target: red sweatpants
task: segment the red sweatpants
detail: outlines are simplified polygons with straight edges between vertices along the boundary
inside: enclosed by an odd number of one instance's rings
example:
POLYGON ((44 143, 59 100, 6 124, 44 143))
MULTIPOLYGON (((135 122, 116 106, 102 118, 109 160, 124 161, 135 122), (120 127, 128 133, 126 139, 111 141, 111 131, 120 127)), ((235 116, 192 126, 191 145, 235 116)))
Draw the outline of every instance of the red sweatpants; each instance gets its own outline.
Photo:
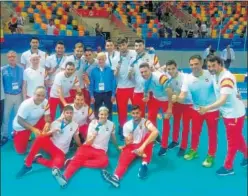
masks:
MULTIPOLYGON (((84 96, 85 103, 89 106, 90 106, 91 102, 90 104, 90 96, 89 92, 86 88, 82 88, 84 89, 81 89, 84 96)), ((70 95, 72 98, 74 100, 77 93, 76 89, 71 89, 70 91, 70 95)))
MULTIPOLYGON (((153 97, 150 97, 150 99, 148 102, 148 118, 154 125, 155 127, 157 124, 157 115, 160 109, 161 108, 164 114, 167 111, 168 107, 168 101, 160 101, 153 97)), ((162 140, 161 145, 163 148, 167 148, 168 144, 168 140, 170 129, 170 124, 169 119, 163 119, 163 127, 162 140)))
MULTIPOLYGON (((120 179, 124 175, 127 170, 129 166, 133 161, 134 159, 138 157, 135 153, 132 153, 132 151, 138 149, 149 136, 150 134, 149 132, 139 144, 130 144, 123 148, 123 149, 120 155, 117 167, 115 171, 115 175, 117 175, 120 179)), ((146 154, 146 158, 142 158, 144 162, 150 163, 151 159, 152 159, 153 143, 153 142, 149 144, 148 144, 145 149, 144 152, 146 154)))
MULTIPOLYGON (((14 131, 14 137, 13 142, 14 140, 14 145, 16 152, 20 154, 24 154, 25 153, 27 149, 28 143, 29 137, 30 139, 31 131, 29 130, 25 130, 21 131, 14 131)), ((44 129, 45 122, 44 117, 43 117, 33 126, 36 128, 42 131, 43 127, 44 129)))
POLYGON ((127 119, 128 108, 128 104, 129 98, 133 104, 133 94, 134 88, 117 88, 116 95, 117 104, 118 112, 118 118, 119 124, 122 128, 127 119))
POLYGON ((49 100, 50 97, 51 87, 47 87, 47 96, 49 100))
POLYGON ((228 145, 226 160, 225 159, 224 167, 227 169, 232 169, 233 167, 233 162, 237 151, 239 151, 243 153, 245 158, 248 158, 248 153, 247 155, 248 149, 247 151, 248 147, 245 140, 243 135, 242 134, 242 130, 244 125, 244 121, 245 117, 244 116, 239 118, 233 119, 235 118, 230 119, 224 118, 224 123, 226 128, 226 132, 228 145))
MULTIPOLYGON (((54 121, 55 120, 57 107, 59 105, 61 109, 61 111, 63 110, 64 106, 60 100, 61 99, 57 98, 50 97, 49 99, 50 111, 51 121, 54 121)), ((66 100, 65 101, 68 103, 73 103, 73 99, 72 97, 68 97, 64 99, 66 100)))
POLYGON ((32 146, 28 155, 25 160, 25 162, 26 166, 30 167, 31 166, 35 156, 41 150, 45 151, 46 153, 50 155, 51 159, 40 158, 36 161, 40 164, 45 166, 49 168, 57 167, 58 168, 62 168, 64 165, 65 160, 65 156, 64 152, 54 145, 52 141, 49 136, 38 136, 35 140, 32 146))
POLYGON ((143 117, 145 117, 145 112, 146 104, 142 99, 144 98, 144 94, 142 93, 135 93, 134 91, 133 96, 133 105, 138 105, 140 107, 142 115, 141 113, 142 118, 143 117))
POLYGON ((90 125, 87 124, 85 124, 79 127, 79 132, 84 139, 86 140, 88 130, 88 126, 90 125))
POLYGON ((186 150, 188 141, 188 136, 190 129, 190 122, 192 119, 192 115, 193 109, 191 104, 186 104, 174 103, 173 106, 173 140, 174 142, 178 142, 179 135, 180 129, 180 123, 182 118, 183 131, 182 129, 182 137, 181 148, 186 150))
POLYGON ((199 142, 199 138, 202 130, 202 126, 205 119, 207 124, 208 130, 208 138, 209 144, 208 151, 208 155, 212 156, 216 156, 215 155, 217 148, 217 129, 218 125, 219 111, 208 112, 203 115, 200 115, 200 113, 198 111, 194 110, 192 112, 192 141, 191 139, 192 144, 191 148, 196 151, 197 151, 198 146, 199 142))
POLYGON ((102 169, 107 167, 108 165, 108 159, 107 155, 105 151, 100 149, 97 149, 89 145, 81 145, 75 154, 75 155, 67 167, 64 173, 64 175, 67 180, 71 178, 76 171, 81 167, 96 168, 100 168, 102 169))

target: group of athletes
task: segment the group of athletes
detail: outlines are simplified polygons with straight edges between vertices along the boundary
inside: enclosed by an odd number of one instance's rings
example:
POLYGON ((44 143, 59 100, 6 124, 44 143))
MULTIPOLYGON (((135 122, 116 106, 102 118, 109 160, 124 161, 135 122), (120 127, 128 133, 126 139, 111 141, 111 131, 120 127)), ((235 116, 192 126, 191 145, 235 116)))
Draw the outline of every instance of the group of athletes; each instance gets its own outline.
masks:
POLYGON ((227 175, 234 174, 233 163, 237 151, 241 151, 244 156, 240 166, 247 167, 247 144, 242 133, 245 117, 245 107, 238 93, 236 80, 232 73, 224 68, 222 60, 217 56, 209 56, 206 60, 208 70, 202 69, 203 61, 200 55, 193 55, 189 59, 190 74, 179 72, 176 60, 169 60, 161 67, 153 49, 146 50, 144 40, 136 40, 134 50, 129 49, 127 38, 121 37, 117 39, 118 52, 115 48, 115 43, 110 40, 106 40, 106 52, 98 53, 95 59, 93 50, 85 47, 80 43, 76 44, 72 55, 66 57, 64 43, 60 41, 56 45, 55 54, 48 56, 39 49, 39 39, 34 37, 31 41, 31 49, 24 53, 20 59, 25 69, 24 73, 23 94, 25 99, 21 104, 13 122, 14 136, 14 146, 17 153, 22 154, 27 151, 29 138, 32 132, 36 136, 21 169, 17 174, 18 179, 30 172, 33 164, 41 164, 52 169, 52 174, 61 187, 65 187, 75 172, 82 167, 101 168, 103 178, 113 186, 119 187, 121 179, 134 159, 140 157, 142 161, 138 174, 139 179, 147 178, 148 172, 148 166, 152 159, 154 141, 160 143, 159 156, 165 156, 169 150, 179 146, 178 156, 188 160, 192 160, 198 157, 197 151, 203 123, 206 120, 209 141, 208 152, 202 165, 208 168, 213 166, 217 149, 218 139, 218 121, 222 115, 227 137, 227 154, 224 164, 215 172, 219 175, 227 175), (108 161, 107 152, 110 138, 120 154, 116 169, 113 173, 107 171, 108 161), (112 104, 106 104, 107 100, 96 104, 98 98, 104 96, 111 91, 109 99, 112 103, 116 101, 118 114, 118 128, 112 120, 112 104), (162 110, 162 124, 161 137, 157 127, 157 114, 162 110), (73 141, 78 147, 73 157, 66 156, 73 141), (106 80, 107 67, 111 69, 114 78, 114 82, 106 80), (120 141, 124 141, 124 145, 118 144, 115 132, 117 127, 120 141), (49 154, 51 158, 46 158, 38 152, 42 150, 49 154), (191 133, 191 144, 187 152, 188 134, 191 133), (169 144, 170 130, 172 130, 172 140, 169 144), (128 110, 131 112, 131 120, 128 120, 128 110), (173 125, 170 126, 170 117, 173 117, 173 125), (101 79, 96 79, 98 72, 100 73, 101 79), (128 103, 132 103, 131 109, 128 109, 128 103), (97 83, 91 88, 91 83, 97 83), (57 111, 59 105, 61 113, 57 111), (181 131, 181 140, 178 139, 181 131))

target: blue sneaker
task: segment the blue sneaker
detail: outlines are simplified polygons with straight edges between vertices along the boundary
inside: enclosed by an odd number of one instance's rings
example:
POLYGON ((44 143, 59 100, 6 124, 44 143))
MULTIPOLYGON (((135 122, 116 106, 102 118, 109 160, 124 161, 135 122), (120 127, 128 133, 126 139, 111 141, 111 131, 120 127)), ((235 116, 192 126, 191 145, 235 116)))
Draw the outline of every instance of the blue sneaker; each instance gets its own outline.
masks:
POLYGON ((158 153, 158 156, 165 156, 167 152, 167 148, 165 148, 161 147, 158 153))
POLYGON ((148 173, 148 166, 146 164, 142 164, 139 170, 138 175, 139 178, 142 179, 146 178, 148 173))
POLYGON ((62 188, 66 188, 67 184, 67 180, 65 178, 62 174, 60 170, 57 168, 53 168, 52 171, 52 175, 54 176, 58 183, 61 187, 62 188))
POLYGON ((16 178, 20 178, 32 171, 32 167, 28 167, 25 165, 24 165, 21 170, 17 173, 16 178))
POLYGON ((227 169, 224 167, 219 168, 216 172, 216 174, 222 176, 233 175, 234 174, 234 170, 232 169, 227 169))
POLYGON ((240 164, 242 167, 247 167, 248 163, 248 158, 245 159, 245 157, 240 164))
POLYGON ((180 148, 177 154, 178 157, 183 157, 185 154, 186 150, 181 148, 180 148))
POLYGON ((8 138, 3 136, 0 142, 0 146, 4 146, 8 141, 8 138))
POLYGON ((119 126, 119 128, 118 133, 120 137, 120 141, 124 141, 125 139, 125 137, 123 135, 123 128, 119 126))
POLYGON ((161 144, 161 139, 160 135, 158 135, 155 141, 157 144, 161 144))
POLYGON ((102 175, 105 180, 112 185, 117 188, 121 185, 120 184, 119 179, 115 176, 111 174, 107 171, 106 170, 102 170, 102 175))
POLYGON ((34 158, 33 163, 39 163, 37 161, 38 159, 43 157, 43 155, 41 154, 36 154, 34 158))
POLYGON ((170 150, 178 146, 180 144, 178 142, 174 142, 174 141, 170 143, 168 147, 168 150, 170 150))

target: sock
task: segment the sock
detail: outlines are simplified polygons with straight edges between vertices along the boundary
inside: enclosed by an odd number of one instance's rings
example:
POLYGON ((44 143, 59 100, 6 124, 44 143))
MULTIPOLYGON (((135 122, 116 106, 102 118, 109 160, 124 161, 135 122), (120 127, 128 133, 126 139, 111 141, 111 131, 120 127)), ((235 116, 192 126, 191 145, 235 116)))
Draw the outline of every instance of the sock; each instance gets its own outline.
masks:
POLYGON ((144 162, 143 160, 142 165, 147 165, 148 164, 145 160, 144 162))
POLYGON ((119 181, 119 177, 115 174, 114 175, 119 181))

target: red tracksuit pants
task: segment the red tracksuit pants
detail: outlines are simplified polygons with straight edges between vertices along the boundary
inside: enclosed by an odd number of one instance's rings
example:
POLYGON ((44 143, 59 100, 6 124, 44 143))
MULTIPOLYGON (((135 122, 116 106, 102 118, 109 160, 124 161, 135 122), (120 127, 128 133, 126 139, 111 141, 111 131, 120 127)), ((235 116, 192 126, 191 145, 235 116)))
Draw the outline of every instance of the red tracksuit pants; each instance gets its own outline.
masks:
MULTIPOLYGON (((24 154, 26 151, 28 146, 28 142, 31 134, 31 131, 29 130, 24 130, 22 131, 14 131, 14 137, 13 141, 14 143, 14 147, 17 153, 22 154, 24 154)), ((42 130, 44 128, 45 122, 44 117, 43 117, 33 126, 36 128, 40 130, 42 130)))
POLYGON ((143 100, 144 96, 144 93, 135 93, 134 91, 133 96, 133 105, 138 105, 140 108, 141 112, 141 116, 144 117, 145 117, 145 114, 146 104, 143 100))
MULTIPOLYGON (((138 149, 149 136, 150 135, 149 132, 139 144, 130 144, 123 148, 123 149, 120 155, 117 167, 114 173, 116 175, 120 178, 124 175, 127 170, 129 166, 133 161, 134 159, 138 157, 135 153, 132 153, 132 151, 138 149)), ((146 158, 142 158, 144 162, 150 163, 152 156, 153 147, 153 143, 151 143, 147 145, 144 151, 144 153, 146 154, 146 158)))
POLYGON ((134 88, 117 88, 116 95, 117 104, 118 114, 118 118, 119 124, 122 128, 127 119, 128 107, 128 102, 130 99, 133 104, 133 96, 134 88))
POLYGON ((248 147, 243 135, 242 136, 242 131, 244 124, 244 122, 245 116, 238 118, 232 118, 230 119, 224 118, 224 123, 226 128, 226 132, 228 145, 226 160, 225 159, 224 167, 227 169, 232 169, 235 156, 238 150, 239 151, 243 153, 245 158, 248 158, 248 156, 247 151, 248 147))
POLYGON ((65 170, 64 175, 67 180, 70 179, 77 170, 82 167, 95 168, 100 168, 102 169, 107 167, 108 165, 108 159, 107 155, 105 151, 100 149, 97 149, 89 145, 81 145, 75 154, 75 155, 65 170))
MULTIPOLYGON (((150 97, 150 99, 148 102, 148 118, 154 125, 155 127, 157 124, 157 114, 159 113, 160 107, 162 110, 164 114, 167 111, 168 107, 168 101, 160 101, 153 97, 150 97)), ((170 129, 170 124, 169 119, 163 119, 163 127, 162 140, 161 145, 163 148, 167 148, 168 144, 168 140, 170 129)))
MULTIPOLYGON (((56 117, 56 111, 59 104, 61 111, 63 110, 64 106, 62 102, 61 102, 59 98, 55 98, 51 97, 49 99, 50 111, 51 121, 54 121, 56 117)), ((70 95, 70 97, 65 98, 65 101, 68 103, 73 103, 73 99, 70 95)))
POLYGON ((198 147, 200 135, 202 130, 202 126, 205 119, 207 124, 208 130, 208 138, 209 144, 208 151, 208 155, 212 156, 216 156, 215 155, 217 148, 217 132, 219 115, 219 111, 208 112, 203 115, 200 115, 200 113, 198 111, 194 110, 192 112, 192 136, 191 143, 192 141, 191 148, 196 151, 198 147))
MULTIPOLYGON (((84 96, 85 103, 89 106, 91 105, 90 99, 90 95, 88 90, 86 88, 82 88, 84 89, 81 89, 84 96)), ((71 89, 70 91, 70 95, 74 101, 75 98, 77 93, 76 89, 71 89)))
POLYGON ((83 124, 85 125, 81 125, 79 128, 79 132, 81 136, 82 136, 85 141, 86 139, 88 130, 88 126, 90 125, 87 124, 83 124))
POLYGON ((190 123, 192 119, 192 115, 193 109, 191 104, 186 104, 174 103, 173 106, 173 142, 178 142, 179 135, 180 129, 180 123, 182 119, 183 130, 182 128, 181 147, 182 149, 186 149, 187 148, 188 140, 188 136, 190 129, 190 123))
POLYGON ((30 167, 31 166, 35 156, 37 154, 42 150, 48 154, 49 154, 51 158, 49 159, 41 158, 37 159, 37 162, 40 164, 45 166, 49 168, 53 168, 56 167, 60 169, 61 168, 64 166, 65 159, 66 157, 64 152, 57 147, 56 147, 52 141, 49 136, 38 136, 35 140, 32 146, 28 155, 25 160, 25 162, 26 166, 30 167))

